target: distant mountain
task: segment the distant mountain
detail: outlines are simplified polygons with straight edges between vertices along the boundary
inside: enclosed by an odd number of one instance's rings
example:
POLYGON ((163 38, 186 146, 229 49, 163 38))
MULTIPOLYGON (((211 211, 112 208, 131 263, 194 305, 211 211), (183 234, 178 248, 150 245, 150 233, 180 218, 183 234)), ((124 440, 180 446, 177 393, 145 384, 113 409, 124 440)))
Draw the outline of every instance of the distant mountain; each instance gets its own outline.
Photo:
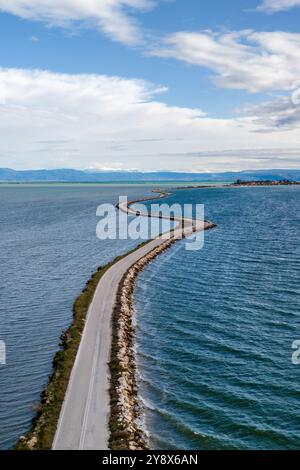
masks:
POLYGON ((101 183, 108 182, 204 182, 216 182, 233 181, 240 179, 245 181, 254 180, 280 180, 287 179, 295 181, 300 181, 300 170, 290 170, 286 169, 274 170, 265 170, 234 172, 212 173, 191 173, 169 172, 129 172, 86 171, 70 169, 40 170, 30 170, 20 171, 4 168, 0 168, 0 182, 64 182, 93 183, 97 182, 101 183))

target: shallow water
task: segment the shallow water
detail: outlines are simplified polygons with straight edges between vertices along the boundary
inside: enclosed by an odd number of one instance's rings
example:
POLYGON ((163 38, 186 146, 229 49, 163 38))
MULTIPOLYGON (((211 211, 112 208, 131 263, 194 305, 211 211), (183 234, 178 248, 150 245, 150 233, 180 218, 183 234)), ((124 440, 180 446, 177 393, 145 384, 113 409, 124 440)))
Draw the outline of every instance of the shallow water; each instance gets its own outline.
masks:
POLYGON ((296 187, 224 189, 223 188, 185 191, 178 191, 168 199, 172 202, 205 203, 206 217, 218 224, 218 228, 205 234, 204 250, 193 252, 185 251, 185 241, 179 242, 148 266, 139 277, 135 293, 135 304, 137 327, 137 353, 140 391, 145 411, 145 424, 149 433, 151 447, 158 449, 300 449, 300 366, 293 365, 291 360, 293 340, 300 339, 300 248, 299 244, 300 222, 300 190, 296 187))

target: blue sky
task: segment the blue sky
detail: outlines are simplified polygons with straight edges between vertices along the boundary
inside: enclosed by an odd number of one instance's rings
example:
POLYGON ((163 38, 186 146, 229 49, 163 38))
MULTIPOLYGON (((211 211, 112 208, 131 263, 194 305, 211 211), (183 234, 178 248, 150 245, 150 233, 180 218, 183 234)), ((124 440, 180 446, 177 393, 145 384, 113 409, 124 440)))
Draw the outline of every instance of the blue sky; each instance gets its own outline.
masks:
POLYGON ((0 40, 2 45, 0 53, 0 124, 0 166, 19 168, 44 168, 65 167, 111 169, 214 171, 266 168, 299 167, 300 141, 299 131, 300 115, 297 97, 300 86, 300 0, 212 0, 208 2, 190 0, 0 0, 0 40))

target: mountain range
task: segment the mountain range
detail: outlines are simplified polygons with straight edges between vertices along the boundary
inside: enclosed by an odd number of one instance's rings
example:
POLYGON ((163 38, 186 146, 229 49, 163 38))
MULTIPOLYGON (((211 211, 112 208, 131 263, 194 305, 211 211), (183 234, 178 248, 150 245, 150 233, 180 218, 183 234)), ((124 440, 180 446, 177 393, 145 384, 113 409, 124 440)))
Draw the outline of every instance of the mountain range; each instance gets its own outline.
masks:
POLYGON ((208 173, 192 173, 170 172, 166 171, 162 172, 96 171, 68 169, 38 170, 16 170, 5 168, 0 168, 0 182, 15 182, 19 183, 30 182, 47 182, 78 183, 133 182, 172 182, 176 181, 181 182, 228 182, 240 179, 244 181, 255 180, 287 180, 300 181, 300 170, 289 169, 259 170, 236 172, 208 173))

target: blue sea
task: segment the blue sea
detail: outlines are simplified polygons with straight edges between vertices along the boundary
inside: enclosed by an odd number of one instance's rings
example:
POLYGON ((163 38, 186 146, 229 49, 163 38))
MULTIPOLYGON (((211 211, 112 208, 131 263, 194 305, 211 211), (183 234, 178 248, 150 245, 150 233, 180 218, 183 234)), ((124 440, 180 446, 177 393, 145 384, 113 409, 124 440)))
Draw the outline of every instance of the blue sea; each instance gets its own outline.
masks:
MULTIPOLYGON (((300 190, 296 187, 275 188, 223 188, 177 191, 169 198, 170 202, 205 204, 206 217, 219 225, 216 229, 206 233, 204 249, 196 252, 185 251, 185 241, 179 242, 149 265, 139 277, 135 292, 135 320, 137 324, 137 351, 139 388, 144 410, 144 422, 153 449, 300 449, 300 367, 292 364, 292 342, 300 338, 300 249, 299 245, 300 213, 300 190)), ((1 257, 0 284, 0 339, 7 343, 7 366, 0 366, 0 448, 11 448, 28 429, 52 368, 52 359, 58 348, 60 334, 71 323, 73 302, 97 267, 134 247, 139 241, 99 241, 96 236, 96 207, 103 202, 116 202, 119 194, 135 199, 150 194, 151 186, 96 186, 82 185, 8 186, 0 185, 1 257)))
POLYGON ((292 364, 292 342, 300 338, 300 191, 298 187, 261 188, 225 188, 178 191, 169 198, 169 202, 192 203, 205 203, 205 216, 219 225, 216 229, 205 234, 204 248, 200 251, 185 251, 185 241, 179 242, 149 265, 139 278, 135 292, 135 316, 137 324, 137 356, 140 393, 144 407, 144 423, 149 435, 151 449, 300 449, 300 367, 292 364))

